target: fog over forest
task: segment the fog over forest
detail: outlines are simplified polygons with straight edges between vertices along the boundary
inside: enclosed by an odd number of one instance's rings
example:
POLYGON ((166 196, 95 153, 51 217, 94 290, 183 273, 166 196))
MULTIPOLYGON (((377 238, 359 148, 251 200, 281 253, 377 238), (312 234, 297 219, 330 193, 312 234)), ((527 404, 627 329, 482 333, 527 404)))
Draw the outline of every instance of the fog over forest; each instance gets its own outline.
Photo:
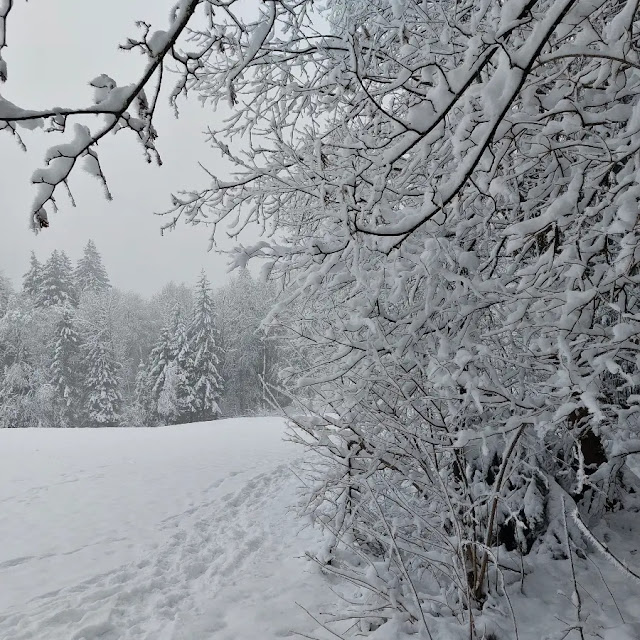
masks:
POLYGON ((62 251, 54 250, 42 265, 33 254, 20 288, 14 289, 8 279, 0 277, 0 368, 3 372, 0 394, 0 427, 60 427, 155 426, 262 413, 274 408, 274 375, 282 349, 276 335, 261 325, 275 300, 275 287, 255 279, 246 268, 236 273, 227 285, 213 291, 204 271, 190 284, 170 282, 149 299, 113 288, 96 245, 90 240, 75 263, 62 251))

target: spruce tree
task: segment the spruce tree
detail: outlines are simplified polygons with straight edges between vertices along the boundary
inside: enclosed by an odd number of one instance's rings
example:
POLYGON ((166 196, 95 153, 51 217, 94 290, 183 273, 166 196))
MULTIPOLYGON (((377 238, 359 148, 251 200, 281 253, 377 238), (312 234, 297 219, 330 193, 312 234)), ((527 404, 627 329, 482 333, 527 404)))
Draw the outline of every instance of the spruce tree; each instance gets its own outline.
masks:
POLYGON ((149 357, 148 374, 148 385, 152 406, 152 417, 154 421, 163 420, 158 411, 158 402, 166 383, 168 369, 172 361, 172 323, 168 323, 161 331, 160 337, 151 352, 149 357))
POLYGON ((84 383, 85 387, 88 391, 86 407, 89 421, 93 426, 115 426, 118 420, 122 402, 119 385, 119 372, 121 367, 116 359, 113 347, 107 331, 101 331, 91 342, 85 352, 85 365, 86 375, 84 383))
POLYGON ((33 411, 33 399, 36 389, 34 384, 35 370, 31 363, 25 360, 19 360, 4 368, 0 374, 0 428, 23 428, 39 426, 33 411))
POLYGON ((101 257, 94 242, 90 239, 85 246, 83 255, 78 262, 75 271, 75 283, 78 293, 81 294, 88 291, 93 292, 103 292, 111 287, 106 269, 103 265, 101 257))
POLYGON ((4 316, 7 311, 9 307, 9 303, 12 293, 12 288, 11 283, 7 277, 0 273, 0 319, 4 316))
POLYGON ((156 413, 152 393, 150 369, 148 365, 142 360, 138 366, 135 383, 134 420, 137 426, 153 426, 156 413))
POLYGON ((181 309, 176 305, 170 321, 162 330, 159 340, 150 355, 149 368, 149 381, 150 393, 155 409, 154 413, 159 421, 166 424, 190 421, 194 413, 194 398, 190 384, 192 367, 192 361, 187 328, 184 321, 181 309))
POLYGON ((0 428, 17 428, 38 426, 32 411, 32 402, 36 389, 34 371, 34 359, 28 344, 28 334, 30 323, 29 314, 24 312, 19 306, 13 306, 0 321, 0 428))
POLYGON ((43 267, 32 250, 30 258, 30 266, 28 271, 23 275, 23 289, 24 293, 34 298, 34 299, 38 297, 43 274, 43 267))
POLYGON ((178 424, 181 420, 178 396, 178 385, 177 366, 174 360, 166 368, 163 385, 158 397, 157 405, 157 414, 164 425, 178 424))
POLYGON ((49 307, 57 305, 68 305, 77 306, 77 296, 75 287, 71 262, 64 251, 54 250, 42 269, 42 276, 38 284, 38 292, 36 296, 36 302, 38 307, 49 307))
POLYGON ((81 390, 78 367, 78 350, 80 342, 79 336, 73 321, 73 313, 70 307, 64 306, 55 328, 55 339, 53 347, 53 357, 51 365, 51 383, 56 390, 60 411, 60 422, 63 427, 77 426, 80 415, 81 390))
POLYGON ((220 417, 220 409, 218 403, 222 387, 222 381, 219 372, 219 361, 218 333, 216 324, 210 285, 203 269, 196 288, 196 297, 193 320, 189 328, 189 343, 192 362, 190 376, 190 385, 193 396, 193 404, 192 419, 199 421, 211 420, 220 417))
POLYGON ((173 368, 177 412, 176 419, 180 422, 192 421, 195 410, 195 400, 190 383, 192 376, 193 363, 187 328, 182 311, 178 308, 174 311, 173 332, 171 343, 171 348, 173 368))

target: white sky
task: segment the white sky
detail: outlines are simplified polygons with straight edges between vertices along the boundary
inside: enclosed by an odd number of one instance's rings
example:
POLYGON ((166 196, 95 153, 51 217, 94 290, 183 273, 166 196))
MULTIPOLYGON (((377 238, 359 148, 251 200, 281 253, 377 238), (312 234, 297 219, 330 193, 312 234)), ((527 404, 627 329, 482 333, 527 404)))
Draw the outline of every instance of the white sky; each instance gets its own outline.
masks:
MULTIPOLYGON (((0 269, 17 284, 26 270, 31 250, 42 260, 55 248, 64 249, 74 261, 78 258, 87 240, 93 237, 115 286, 149 295, 169 280, 193 282, 203 266, 216 287, 227 279, 226 257, 208 251, 209 229, 180 225, 176 231, 160 236, 162 220, 153 213, 168 208, 170 192, 206 184, 206 177, 196 162, 201 161, 212 171, 223 171, 222 159, 204 144, 202 132, 206 127, 219 128, 224 117, 196 103, 182 105, 180 120, 176 120, 165 99, 154 120, 159 133, 157 144, 165 166, 148 165, 131 132, 122 132, 100 143, 99 152, 114 200, 107 202, 97 181, 79 170, 70 184, 78 207, 74 209, 61 193, 58 198, 59 212, 50 216, 51 227, 36 236, 29 229, 29 213, 35 190, 29 181, 32 171, 41 166, 45 148, 61 141, 61 135, 24 131, 23 138, 30 151, 25 155, 9 135, 0 133, 0 269)), ((9 81, 0 87, 1 94, 23 108, 89 105, 93 94, 87 82, 105 72, 122 85, 134 80, 144 61, 136 52, 119 52, 116 47, 128 35, 138 35, 133 21, 143 19, 156 28, 166 28, 173 0, 32 0, 28 3, 18 0, 9 16, 8 47, 3 55, 8 64, 9 81)), ((219 247, 230 248, 230 241, 219 247)))

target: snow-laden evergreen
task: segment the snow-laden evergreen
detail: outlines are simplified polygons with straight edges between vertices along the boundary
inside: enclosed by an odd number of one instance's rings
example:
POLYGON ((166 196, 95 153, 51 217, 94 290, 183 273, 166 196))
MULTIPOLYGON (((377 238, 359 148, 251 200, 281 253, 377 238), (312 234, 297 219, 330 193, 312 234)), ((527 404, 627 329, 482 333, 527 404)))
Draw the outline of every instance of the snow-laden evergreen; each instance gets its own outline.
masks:
MULTIPOLYGON (((45 270, 32 254, 32 268, 21 291, 14 293, 10 283, 0 275, 0 384, 6 370, 9 376, 4 393, 4 414, 14 417, 0 422, 0 426, 80 427, 100 424, 88 417, 91 388, 87 387, 87 349, 104 330, 109 333, 113 357, 117 364, 118 424, 141 426, 159 426, 172 423, 220 418, 224 406, 227 415, 258 413, 264 406, 262 372, 277 372, 280 344, 272 340, 264 342, 258 330, 273 300, 273 289, 254 281, 248 273, 241 275, 247 286, 230 285, 213 292, 203 271, 194 285, 169 283, 149 299, 111 287, 98 290, 86 289, 79 297, 77 306, 60 302, 65 296, 56 294, 56 303, 43 304, 42 274, 45 270), (231 355, 226 361, 230 384, 225 388, 223 381, 225 354, 223 332, 231 355), (176 362, 169 384, 164 385, 165 365, 176 362), (218 316, 231 326, 221 332, 218 316), (163 390, 162 411, 158 412, 158 403, 163 390)), ((47 262, 52 266, 60 262, 60 252, 50 254, 47 262)))
POLYGON ((10 300, 13 294, 13 289, 12 284, 8 278, 0 271, 0 318, 2 318, 7 311, 9 307, 10 300))
POLYGON ((78 261, 74 273, 75 286, 79 294, 86 292, 102 292, 110 288, 109 278, 106 270, 102 262, 102 258, 96 247, 95 243, 90 239, 85 246, 82 257, 78 261))
POLYGON ((71 261, 64 251, 54 250, 42 268, 41 277, 37 283, 36 304, 40 307, 49 307, 59 305, 77 306, 77 294, 71 261))
POLYGON ((85 369, 84 386, 87 394, 86 407, 88 426, 117 426, 119 419, 122 401, 119 376, 121 365, 117 362, 110 334, 106 327, 91 337, 84 349, 84 365, 85 369))
POLYGON ((177 305, 161 332, 159 339, 149 356, 149 372, 147 378, 150 385, 150 394, 155 406, 153 412, 163 424, 174 424, 181 421, 188 421, 194 412, 194 393, 190 381, 193 363, 186 323, 181 308, 177 305))
MULTIPOLYGON (((194 389, 191 383, 193 376, 193 358, 188 333, 187 323, 180 308, 175 308, 172 320, 172 334, 169 346, 171 357, 170 367, 165 384, 174 406, 169 410, 175 422, 188 422, 195 411, 195 402, 194 389)), ((163 404, 168 409, 168 403, 163 404)))
POLYGON ((212 420, 220 416, 219 400, 222 390, 222 381, 219 371, 220 361, 219 332, 217 326, 212 295, 209 282, 203 269, 198 280, 195 293, 194 315, 189 328, 189 346, 190 356, 189 385, 192 390, 193 398, 191 412, 192 419, 196 421, 212 420))
POLYGON ((180 372, 177 363, 172 359, 168 364, 164 372, 164 380, 158 396, 155 408, 155 412, 162 424, 179 424, 181 404, 180 406, 179 388, 181 390, 183 380, 179 376, 180 372))
POLYGON ((78 426, 81 416, 81 405, 83 398, 82 382, 80 372, 80 338, 74 323, 74 316, 71 308, 65 305, 60 312, 60 316, 55 328, 54 335, 53 356, 51 366, 51 382, 56 392, 56 403, 60 410, 60 427, 78 426))
POLYGON ((275 290, 272 284, 257 280, 247 268, 241 268, 217 294, 216 303, 219 309, 220 327, 220 372, 225 384, 225 392, 223 398, 223 409, 234 415, 249 415, 256 411, 263 411, 270 405, 265 393, 265 386, 276 385, 279 364, 275 336, 267 336, 268 327, 262 325, 269 312, 275 297, 275 290))
POLYGON ((162 412, 165 413, 169 408, 166 404, 167 395, 171 387, 172 381, 169 375, 169 368, 173 360, 172 342, 173 324, 173 318, 162 329, 156 344, 153 348, 150 354, 148 363, 149 371, 146 379, 148 380, 152 402, 152 420, 157 420, 159 408, 158 403, 162 394, 166 387, 165 395, 163 397, 162 412))
POLYGON ((155 413, 154 401, 152 393, 152 386, 150 380, 150 371, 146 362, 141 360, 139 364, 135 379, 135 396, 132 405, 132 410, 128 412, 129 419, 132 426, 141 426, 139 427, 153 426, 153 421, 155 413))
POLYGON ((35 373, 31 364, 25 360, 19 360, 4 367, 0 381, 0 426, 4 428, 19 428, 40 426, 33 410, 33 401, 35 393, 35 387, 33 380, 35 373))
POLYGON ((28 270, 23 277, 22 288, 25 294, 35 299, 40 294, 40 285, 43 277, 42 266, 35 254, 32 250, 30 257, 30 265, 28 270))

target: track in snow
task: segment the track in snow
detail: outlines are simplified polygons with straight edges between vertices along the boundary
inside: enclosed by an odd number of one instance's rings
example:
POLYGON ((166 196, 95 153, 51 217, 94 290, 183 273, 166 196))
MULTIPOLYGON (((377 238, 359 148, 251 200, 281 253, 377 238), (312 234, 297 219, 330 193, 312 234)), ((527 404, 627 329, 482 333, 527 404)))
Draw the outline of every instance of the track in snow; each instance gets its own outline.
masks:
MULTIPOLYGON (((335 599, 320 575, 300 556, 317 542, 314 531, 302 530, 291 509, 295 499, 297 482, 287 466, 295 452, 281 442, 282 422, 270 418, 182 426, 158 430, 115 430, 95 436, 104 441, 115 439, 113 453, 122 452, 124 457, 87 459, 81 447, 76 458, 85 470, 69 469, 48 485, 33 477, 28 488, 11 493, 10 486, 20 490, 20 475, 5 479, 3 503, 14 517, 28 510, 55 486, 52 499, 60 502, 41 514, 43 532, 51 526, 54 539, 64 539, 64 530, 85 517, 92 524, 84 534, 83 546, 48 550, 46 537, 32 547, 34 552, 5 559, 6 547, 0 556, 0 591, 11 590, 12 577, 21 577, 18 601, 0 609, 0 638, 10 640, 242 640, 258 637, 264 640, 293 636, 295 631, 309 632, 316 627, 296 602, 312 608, 335 599), (74 500, 65 499, 65 484, 85 482, 90 497, 84 508, 89 509, 92 491, 104 497, 111 485, 114 494, 85 513, 74 511, 74 500), (133 508, 140 503, 138 516, 157 521, 132 526, 135 515, 111 526, 105 536, 103 514, 98 513, 105 503, 122 505, 118 515, 129 512, 121 503, 133 508), (175 461, 163 445, 161 483, 147 445, 156 438, 165 439, 165 445, 175 445, 175 461), (153 494, 168 492, 173 480, 174 495, 165 495, 166 504, 183 503, 184 510, 162 515, 162 497, 153 494), (96 480, 91 462, 100 462, 113 482, 96 480), (198 465, 210 455, 209 472, 203 464, 195 478, 180 478, 193 465, 198 465), (142 484, 153 507, 145 509, 133 479, 142 484), (125 474, 129 457, 136 472, 125 474), (57 567, 62 574, 53 579, 48 572, 57 567), (135 441, 126 452, 127 432, 135 441), (97 558, 93 566, 84 563, 90 557, 97 558), (63 586, 43 592, 51 583, 63 586), (91 478, 102 487, 97 492, 91 478), (146 536, 134 541, 136 533, 146 536), (130 561, 118 562, 130 554, 130 561), (113 535, 119 528, 124 535, 113 535)), ((85 433, 66 434, 36 431, 20 435, 0 433, 0 449, 28 459, 35 454, 32 439, 41 451, 57 438, 92 438, 85 433)), ((4 542, 19 523, 0 520, 0 541, 4 542)), ((33 524, 39 516, 29 513, 33 524)), ((69 466, 69 456, 61 466, 69 466)))

